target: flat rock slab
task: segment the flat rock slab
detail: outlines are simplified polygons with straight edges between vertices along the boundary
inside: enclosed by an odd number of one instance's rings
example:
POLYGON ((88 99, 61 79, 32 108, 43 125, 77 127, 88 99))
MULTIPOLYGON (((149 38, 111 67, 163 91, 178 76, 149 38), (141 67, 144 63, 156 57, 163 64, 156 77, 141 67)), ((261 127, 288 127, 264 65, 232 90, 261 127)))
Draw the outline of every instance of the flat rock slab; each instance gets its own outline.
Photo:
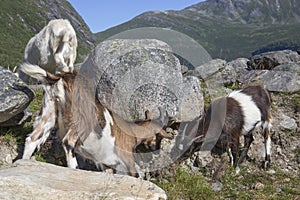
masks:
POLYGON ((113 175, 105 173, 71 169, 66 167, 62 167, 46 163, 29 160, 18 160, 12 168, 0 170, 0 199, 70 199, 74 200, 79 199, 128 199, 154 199, 167 199, 165 192, 160 188, 151 182, 123 175, 113 175))

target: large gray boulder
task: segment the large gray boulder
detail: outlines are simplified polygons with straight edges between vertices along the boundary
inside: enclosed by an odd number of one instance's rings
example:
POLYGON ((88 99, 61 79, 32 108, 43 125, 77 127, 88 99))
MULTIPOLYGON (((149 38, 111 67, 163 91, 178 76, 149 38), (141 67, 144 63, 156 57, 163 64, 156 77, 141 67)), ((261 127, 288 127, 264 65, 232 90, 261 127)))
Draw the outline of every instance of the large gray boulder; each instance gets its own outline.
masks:
POLYGON ((91 53, 86 61, 82 65, 79 72, 85 75, 90 81, 94 81, 92 85, 98 87, 92 88, 91 92, 95 92, 98 98, 103 104, 126 120, 128 121, 145 120, 145 110, 154 110, 153 117, 157 118, 159 114, 158 106, 165 108, 169 115, 173 117, 179 113, 181 103, 184 97, 183 82, 183 78, 181 72, 181 66, 177 57, 172 53, 172 49, 165 43, 161 41, 152 39, 141 39, 137 40, 125 39, 116 39, 102 42, 91 53))
POLYGON ((184 95, 182 101, 180 105, 180 111, 177 117, 179 122, 187 121, 191 121, 195 119, 196 117, 201 116, 203 115, 204 107, 204 100, 203 93, 201 87, 200 82, 198 78, 193 76, 187 76, 183 78, 183 85, 184 95))
POLYGON ((219 59, 215 59, 196 67, 195 69, 189 72, 188 71, 188 75, 199 77, 205 80, 210 79, 210 77, 217 73, 225 68, 226 62, 225 60, 219 59))
POLYGON ((26 108, 33 99, 34 97, 34 93, 29 89, 25 83, 18 78, 15 74, 8 70, 0 66, 0 123, 7 122, 5 121, 9 120, 15 116, 16 116, 26 109, 26 108))
POLYGON ((41 199, 70 199, 74 200, 95 199, 147 199, 152 200, 167 199, 165 192, 153 183, 132 177, 121 175, 113 175, 105 173, 80 170, 76 170, 65 167, 56 166, 51 164, 28 160, 19 160, 15 163, 15 167, 0 170, 0 199, 13 199, 18 200, 41 199))
POLYGON ((233 60, 227 63, 227 65, 232 67, 234 69, 234 73, 233 74, 235 77, 235 81, 237 81, 241 83, 243 82, 242 77, 243 79, 243 75, 248 73, 249 71, 247 63, 249 62, 249 59, 245 58, 240 58, 233 60))
POLYGON ((297 52, 289 50, 284 50, 282 51, 276 51, 268 52, 257 55, 251 57, 249 62, 248 63, 248 67, 251 69, 270 70, 277 66, 282 64, 291 63, 300 62, 300 56, 297 52))
POLYGON ((193 70, 186 73, 186 74, 191 76, 195 76, 204 81, 204 82, 206 86, 206 90, 208 93, 211 99, 214 99, 227 94, 228 92, 225 86, 230 84, 231 82, 235 82, 235 79, 234 70, 232 66, 228 65, 226 61, 221 59, 214 59, 202 65, 198 66, 193 70))
POLYGON ((287 72, 283 71, 263 70, 252 70, 242 76, 241 80, 243 84, 258 84, 262 85, 268 90, 274 92, 295 92, 300 91, 300 76, 299 76, 295 73, 287 72))
POLYGON ((259 84, 263 86, 270 91, 277 92, 295 92, 300 90, 300 65, 298 62, 299 57, 297 52, 289 51, 280 51, 276 52, 271 52, 259 55, 252 57, 252 61, 245 58, 240 58, 227 63, 227 64, 232 66, 234 68, 236 79, 236 81, 245 85, 252 84, 259 84), (254 62, 253 60, 258 59, 258 58, 262 59, 267 58, 275 62, 276 60, 276 65, 273 63, 271 68, 268 62, 260 62, 261 69, 253 69, 248 67, 249 63, 254 62))
POLYGON ((298 75, 299 77, 300 75, 300 63, 285 63, 287 64, 282 64, 278 66, 277 66, 272 70, 277 71, 282 71, 294 73, 298 75))

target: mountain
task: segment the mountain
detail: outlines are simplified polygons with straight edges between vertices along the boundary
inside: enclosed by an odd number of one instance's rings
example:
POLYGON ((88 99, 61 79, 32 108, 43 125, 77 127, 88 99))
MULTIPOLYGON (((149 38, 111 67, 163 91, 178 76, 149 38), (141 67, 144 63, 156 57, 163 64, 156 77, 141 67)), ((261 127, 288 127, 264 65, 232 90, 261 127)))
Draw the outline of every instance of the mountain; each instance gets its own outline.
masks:
POLYGON ((40 31, 51 19, 62 18, 69 19, 71 23, 76 31, 78 40, 78 61, 82 61, 89 52, 95 43, 95 39, 89 28, 78 13, 75 10, 68 1, 64 0, 1 0, 0 3, 0 65, 7 67, 13 68, 14 66, 18 66, 22 59, 25 47, 30 38, 40 31))
POLYGON ((96 34, 98 41, 102 41, 114 35, 127 30, 144 27, 158 27, 171 29, 185 34, 191 37, 204 47, 213 58, 217 57, 229 60, 239 57, 249 57, 253 52, 268 50, 270 46, 276 50, 276 43, 286 48, 293 47, 300 47, 300 41, 299 35, 300 27, 300 0, 207 0, 178 11, 153 11, 144 13, 136 17, 129 21, 102 32, 96 34))

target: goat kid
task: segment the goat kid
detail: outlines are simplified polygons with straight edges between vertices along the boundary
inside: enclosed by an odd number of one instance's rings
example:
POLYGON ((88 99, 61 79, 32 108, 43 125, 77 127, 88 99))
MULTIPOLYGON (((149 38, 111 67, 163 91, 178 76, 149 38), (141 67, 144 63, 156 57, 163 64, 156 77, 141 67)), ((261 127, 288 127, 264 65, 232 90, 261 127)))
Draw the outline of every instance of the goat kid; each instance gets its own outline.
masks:
POLYGON ((181 134, 177 139, 177 148, 181 150, 192 152, 200 150, 212 150, 215 146, 224 149, 225 146, 231 159, 231 165, 238 166, 246 157, 251 144, 254 139, 252 133, 256 126, 261 126, 263 130, 265 150, 265 161, 264 166, 265 168, 270 167, 271 143, 271 114, 270 112, 271 100, 269 92, 260 86, 248 86, 243 89, 235 91, 224 97, 217 99, 210 104, 204 116, 191 122, 185 126, 181 134), (239 147, 239 140, 241 136, 244 136, 244 148, 240 154, 239 147))
MULTIPOLYGON (((85 158, 92 160, 97 166, 103 170, 110 168, 115 169, 117 173, 128 173, 132 176, 138 177, 138 166, 135 162, 134 157, 134 151, 136 146, 141 143, 148 144, 152 142, 154 137, 159 136, 166 138, 173 138, 162 129, 162 123, 149 118, 144 122, 130 123, 125 121, 120 117, 110 111, 101 104, 95 97, 88 94, 83 86, 74 84, 75 74, 71 73, 66 73, 58 75, 47 75, 48 79, 53 78, 53 82, 58 81, 52 85, 45 86, 45 94, 43 100, 43 108, 41 116, 37 119, 34 130, 26 139, 24 154, 22 159, 29 159, 36 148, 43 144, 49 135, 51 130, 57 126, 66 155, 68 166, 72 168, 78 168, 75 152, 85 158), (94 128, 78 127, 78 120, 89 121, 95 119, 97 123, 94 128), (92 106, 93 112, 85 112, 88 108, 81 105, 73 105, 73 99, 81 99, 81 102, 92 106), (74 106, 80 109, 81 116, 76 118, 76 113, 71 110, 74 106)), ((163 114, 161 111, 161 118, 163 114)))
POLYGON ((54 73, 63 72, 72 72, 74 68, 74 63, 76 59, 77 42, 76 33, 69 21, 65 19, 56 19, 50 21, 40 32, 30 39, 26 46, 23 59, 21 64, 18 69, 17 73, 24 81, 28 81, 28 76, 32 77, 40 81, 45 82, 46 72, 54 73))

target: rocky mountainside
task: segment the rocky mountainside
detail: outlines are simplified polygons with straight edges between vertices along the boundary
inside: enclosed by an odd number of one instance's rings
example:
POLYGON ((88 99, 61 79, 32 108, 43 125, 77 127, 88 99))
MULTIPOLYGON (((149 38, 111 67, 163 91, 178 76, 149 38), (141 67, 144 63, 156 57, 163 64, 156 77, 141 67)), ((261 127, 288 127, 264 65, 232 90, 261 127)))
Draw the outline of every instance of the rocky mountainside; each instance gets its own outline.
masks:
POLYGON ((69 19, 75 30, 76 30, 79 43, 78 54, 78 60, 82 61, 89 52, 95 42, 94 37, 89 28, 78 13, 74 9, 68 1, 64 0, 22 0, 18 1, 2 0, 0 3, 0 62, 2 66, 11 67, 18 66, 22 58, 25 47, 30 38, 40 31, 51 19, 62 18, 69 19))
POLYGON ((197 18, 197 15, 208 16, 206 17, 222 20, 226 19, 230 21, 237 22, 245 24, 256 24, 264 26, 271 24, 292 24, 300 22, 300 9, 299 11, 300 2, 295 0, 275 0, 277 1, 271 0, 230 0, 210 0, 191 6, 183 10, 181 14, 192 17, 197 18))
POLYGON ((252 53, 259 50, 259 54, 265 50, 299 49, 300 41, 298 34, 300 30, 300 10, 299 1, 293 0, 278 0, 274 1, 266 0, 249 0, 245 1, 239 0, 207 0, 207 1, 196 4, 179 11, 154 11, 144 13, 127 22, 96 34, 99 41, 102 41, 109 37, 121 32, 131 29, 145 27, 158 27, 167 28, 181 32, 191 37, 201 44, 210 54, 214 58, 222 58, 227 60, 231 60, 240 57, 250 57, 252 53))
MULTIPOLYGON (((111 40, 103 43, 93 50, 90 57, 81 65, 80 71, 99 84, 97 90, 101 92, 97 97, 107 104, 118 102, 131 114, 130 108, 134 115, 143 109, 139 105, 147 106, 164 105, 168 108, 172 108, 171 100, 181 97, 182 101, 179 108, 175 110, 179 112, 175 118, 168 112, 171 119, 166 129, 168 133, 174 135, 173 139, 162 139, 160 152, 146 153, 137 148, 135 158, 145 178, 149 179, 166 191, 167 196, 171 199, 211 199, 215 197, 222 199, 229 196, 236 199, 243 199, 247 197, 253 199, 283 198, 294 199, 300 195, 298 174, 300 169, 300 56, 298 52, 288 50, 284 51, 264 53, 250 58, 239 58, 228 62, 221 59, 214 59, 193 69, 189 69, 183 66, 179 68, 179 61, 175 56, 170 54, 171 48, 161 41, 147 40, 141 41, 111 40), (176 141, 189 136, 182 134, 181 130, 188 124, 193 125, 194 121, 190 121, 203 113, 209 102, 232 91, 250 84, 258 84, 262 85, 271 92, 272 102, 271 111, 273 118, 272 138, 271 169, 266 171, 261 169, 261 164, 264 159, 264 139, 260 127, 254 131, 254 140, 249 151, 247 160, 242 163, 240 174, 236 174, 234 168, 230 167, 229 158, 226 153, 222 155, 201 151, 186 157, 171 153, 176 146, 176 141), (176 163, 177 158, 182 161, 176 163)), ((135 179, 120 178, 131 186, 120 189, 119 175, 109 176, 102 174, 76 171, 47 164, 41 164, 34 162, 17 161, 16 166, 12 163, 23 154, 25 138, 33 129, 33 119, 29 121, 17 127, 0 124, 0 185, 5 186, 0 188, 0 197, 8 198, 15 195, 16 199, 31 199, 37 195, 42 199, 52 191, 54 195, 53 199, 59 196, 64 198, 87 199, 91 196, 98 197, 108 194, 107 199, 113 199, 117 196, 123 197, 124 190, 129 193, 139 197, 145 194, 159 198, 158 194, 164 196, 164 192, 154 186, 145 187, 144 183, 138 184, 135 179), (84 180, 90 181, 91 177, 97 183, 90 186, 84 180), (38 190, 32 189, 28 185, 39 185, 38 190)), ((3 101, 0 116, 6 116, 13 115, 20 104, 26 104, 30 101, 29 109, 34 113, 32 118, 40 111, 42 93, 33 100, 23 101, 16 97, 25 96, 25 88, 13 73, 0 67, 0 85, 4 88, 0 92, 0 99, 10 98, 14 101, 3 101)), ((64 152, 58 135, 53 131, 48 139, 34 155, 35 160, 66 166, 64 152)), ((90 163, 79 160, 79 168, 89 170, 96 169, 90 163)), ((153 112, 153 116, 157 116, 158 112, 153 112)))

